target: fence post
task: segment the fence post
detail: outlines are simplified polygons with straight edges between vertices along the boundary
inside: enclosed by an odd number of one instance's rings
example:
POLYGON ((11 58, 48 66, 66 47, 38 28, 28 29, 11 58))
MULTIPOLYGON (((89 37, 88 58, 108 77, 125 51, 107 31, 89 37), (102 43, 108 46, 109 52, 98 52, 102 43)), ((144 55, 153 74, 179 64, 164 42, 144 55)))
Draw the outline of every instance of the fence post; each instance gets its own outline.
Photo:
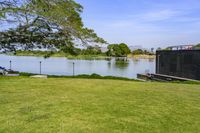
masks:
POLYGON ((10 59, 10 71, 12 68, 12 61, 10 59))
POLYGON ((40 60, 40 76, 41 74, 41 64, 42 62, 40 60))
POLYGON ((73 61, 73 76, 75 76, 75 63, 73 61))

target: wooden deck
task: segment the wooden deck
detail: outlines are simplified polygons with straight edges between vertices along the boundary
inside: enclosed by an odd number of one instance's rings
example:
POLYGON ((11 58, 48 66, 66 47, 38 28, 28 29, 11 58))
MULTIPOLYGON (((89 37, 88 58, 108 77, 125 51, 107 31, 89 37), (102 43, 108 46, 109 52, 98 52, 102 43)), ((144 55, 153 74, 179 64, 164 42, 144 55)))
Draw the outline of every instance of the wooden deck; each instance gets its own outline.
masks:
POLYGON ((173 76, 160 74, 137 74, 137 78, 145 80, 161 81, 167 82, 174 81, 189 81, 196 82, 200 82, 199 80, 197 80, 185 78, 173 76))

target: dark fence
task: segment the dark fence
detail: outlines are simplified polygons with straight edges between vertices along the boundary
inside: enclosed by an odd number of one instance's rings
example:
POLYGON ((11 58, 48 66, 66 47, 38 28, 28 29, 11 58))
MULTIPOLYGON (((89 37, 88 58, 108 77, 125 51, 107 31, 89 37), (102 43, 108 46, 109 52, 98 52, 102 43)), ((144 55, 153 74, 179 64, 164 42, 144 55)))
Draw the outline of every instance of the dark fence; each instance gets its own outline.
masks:
POLYGON ((173 51, 173 50, 171 51, 157 51, 156 54, 156 73, 158 74, 162 74, 167 75, 180 77, 193 79, 200 80, 200 50, 177 50, 173 51))

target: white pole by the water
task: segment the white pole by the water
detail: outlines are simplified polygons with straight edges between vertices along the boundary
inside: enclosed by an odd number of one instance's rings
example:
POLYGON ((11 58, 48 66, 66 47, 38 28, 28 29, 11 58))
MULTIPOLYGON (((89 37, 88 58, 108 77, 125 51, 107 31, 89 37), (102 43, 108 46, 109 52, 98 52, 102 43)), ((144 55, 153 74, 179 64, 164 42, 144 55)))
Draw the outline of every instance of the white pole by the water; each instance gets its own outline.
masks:
POLYGON ((12 61, 10 59, 10 71, 12 68, 12 61))
POLYGON ((75 76, 75 63, 73 61, 73 76, 75 76))
POLYGON ((41 64, 42 62, 40 60, 40 75, 41 73, 41 64))

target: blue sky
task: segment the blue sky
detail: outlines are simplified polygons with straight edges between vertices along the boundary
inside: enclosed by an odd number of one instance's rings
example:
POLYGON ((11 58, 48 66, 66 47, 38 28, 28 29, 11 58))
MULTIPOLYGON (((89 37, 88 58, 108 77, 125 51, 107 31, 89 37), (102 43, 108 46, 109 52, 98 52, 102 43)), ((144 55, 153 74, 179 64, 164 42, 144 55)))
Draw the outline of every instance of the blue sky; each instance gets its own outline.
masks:
POLYGON ((75 0, 79 3, 84 6, 84 10, 82 14, 83 19, 85 26, 94 29, 99 36, 102 37, 110 43, 119 43, 123 42, 132 45, 141 45, 148 48, 155 47, 165 47, 171 45, 195 44, 200 42, 200 0, 75 0))

